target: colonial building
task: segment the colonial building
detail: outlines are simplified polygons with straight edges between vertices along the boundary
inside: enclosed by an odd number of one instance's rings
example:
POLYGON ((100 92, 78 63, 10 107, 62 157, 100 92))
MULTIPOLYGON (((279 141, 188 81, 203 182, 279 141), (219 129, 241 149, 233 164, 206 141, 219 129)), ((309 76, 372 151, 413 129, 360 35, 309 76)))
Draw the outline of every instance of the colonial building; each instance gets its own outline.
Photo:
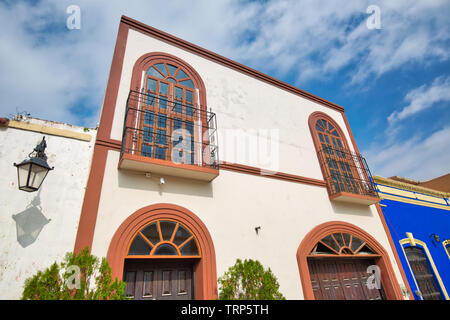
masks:
POLYGON ((50 121, 21 116, 10 120, 4 118, 0 119, 0 175, 1 179, 0 208, 0 299, 21 299, 25 280, 36 274, 38 270, 44 270, 56 261, 62 261, 65 254, 73 249, 90 166, 96 133, 96 129, 91 129, 50 121), (54 168, 48 174, 37 192, 25 192, 18 189, 18 173, 13 164, 22 162, 44 138, 48 147, 45 151, 48 164, 54 168))
POLYGON ((374 178, 381 201, 382 212, 395 246, 414 298, 418 300, 449 300, 450 276, 450 194, 444 191, 449 190, 449 174, 426 182, 420 182, 398 177, 386 178, 375 176, 374 178), (424 186, 432 186, 433 189, 424 186))
POLYGON ((217 279, 238 259, 257 259, 272 270, 280 284, 280 291, 289 299, 403 299, 401 287, 405 288, 406 278, 399 266, 399 259, 393 251, 394 245, 378 205, 379 197, 371 179, 370 172, 356 145, 343 107, 311 94, 250 68, 127 17, 122 17, 119 28, 75 244, 76 252, 89 245, 94 255, 107 257, 112 267, 113 275, 127 282, 126 294, 136 299, 216 299, 218 294, 217 279))

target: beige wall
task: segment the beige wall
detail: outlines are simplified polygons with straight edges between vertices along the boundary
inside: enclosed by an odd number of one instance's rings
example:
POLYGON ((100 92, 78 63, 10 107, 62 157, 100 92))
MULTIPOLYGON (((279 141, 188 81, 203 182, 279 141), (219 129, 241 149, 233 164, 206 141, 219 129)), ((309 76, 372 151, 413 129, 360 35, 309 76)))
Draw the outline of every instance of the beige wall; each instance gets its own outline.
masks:
MULTIPOLYGON (((303 295, 296 257, 298 247, 305 235, 318 224, 336 220, 352 223, 372 235, 388 251, 398 282, 402 280, 386 235, 374 206, 351 205, 331 203, 325 188, 221 170, 219 177, 209 183, 164 176, 166 183, 162 186, 158 185, 159 175, 153 175, 148 180, 143 173, 134 173, 117 169, 120 156, 118 152, 110 150, 108 154, 93 242, 93 253, 99 256, 105 256, 114 232, 126 218, 140 208, 157 203, 171 203, 182 206, 192 211, 203 221, 210 233, 215 247, 218 277, 239 258, 251 258, 260 260, 265 266, 271 268, 279 280, 282 293, 289 299, 302 299, 303 295), (261 225, 259 235, 253 229, 261 225)), ((220 134, 228 129, 278 129, 280 137, 279 154, 280 172, 323 180, 308 124, 308 116, 315 111, 325 112, 339 124, 349 143, 350 137, 340 113, 241 73, 130 29, 128 37, 111 135, 112 139, 121 139, 126 100, 130 87, 132 69, 136 60, 144 54, 151 52, 165 52, 178 57, 190 64, 201 76, 206 86, 208 106, 217 114, 217 121, 220 134)), ((220 160, 229 160, 226 153, 220 145, 220 160)), ((243 161, 239 164, 256 165, 243 161)))
POLYGON ((48 267, 55 261, 61 262, 65 253, 73 250, 86 185, 89 172, 96 131, 84 132, 82 128, 64 124, 34 119, 21 121, 22 127, 32 123, 32 128, 39 126, 42 130, 55 132, 57 128, 59 133, 82 137, 91 136, 91 141, 87 141, 8 127, 0 129, 0 254, 0 299, 20 299, 22 294, 25 279, 48 267), (41 140, 44 135, 46 137, 48 162, 50 166, 55 166, 54 170, 49 172, 39 191, 30 193, 19 190, 17 184, 17 169, 13 166, 14 162, 19 163, 26 159, 28 155, 41 140), (35 241, 26 241, 21 237, 22 229, 24 234, 29 234, 35 241), (21 219, 17 222, 13 217, 20 214, 21 219), (41 226, 40 233, 36 226, 41 226), (18 223, 22 227, 17 228, 18 223))
POLYGON ((109 150, 93 245, 93 253, 98 256, 106 256, 109 244, 115 231, 126 218, 140 208, 157 203, 171 203, 185 207, 195 213, 208 228, 215 246, 218 277, 239 258, 243 259, 250 258, 260 260, 266 267, 270 267, 279 280, 281 292, 289 299, 303 299, 296 257, 297 249, 305 235, 317 225, 329 221, 337 220, 352 223, 374 236, 389 253, 398 280, 402 281, 392 252, 375 208, 366 206, 334 204, 330 202, 325 188, 232 172, 222 170, 217 178, 210 183, 198 182, 165 176, 165 185, 159 186, 159 176, 154 175, 149 180, 144 174, 118 170, 119 152, 109 150), (258 236, 253 229, 262 226, 258 236))
MULTIPOLYGON (((315 111, 321 111, 328 114, 338 123, 350 143, 350 138, 345 126, 344 120, 339 112, 326 107, 216 63, 133 30, 129 30, 122 72, 112 129, 111 138, 121 140, 123 131, 123 122, 127 99, 130 88, 132 71, 135 61, 144 54, 151 52, 164 52, 177 56, 191 65, 199 74, 205 83, 208 107, 217 114, 217 120, 221 142, 225 140, 225 136, 227 129, 278 129, 280 138, 279 151, 279 172, 283 172, 322 180, 322 176, 308 125, 308 116, 315 111)), ((230 154, 223 144, 219 146, 220 154, 220 160, 233 160, 226 157, 230 154)), ((241 161, 238 163, 259 166, 251 162, 241 161)))

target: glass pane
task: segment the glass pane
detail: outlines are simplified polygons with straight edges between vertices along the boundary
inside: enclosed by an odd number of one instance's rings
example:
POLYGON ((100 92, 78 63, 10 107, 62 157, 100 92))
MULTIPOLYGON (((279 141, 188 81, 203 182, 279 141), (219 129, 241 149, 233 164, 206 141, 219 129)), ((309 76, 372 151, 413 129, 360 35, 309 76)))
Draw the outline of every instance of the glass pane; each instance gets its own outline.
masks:
POLYGON ((345 246, 348 246, 349 248, 350 242, 351 235, 346 233, 344 233, 343 236, 345 242, 345 246))
POLYGON ((31 166, 29 176, 28 186, 34 189, 38 189, 43 181, 45 177, 48 172, 48 169, 47 169, 35 164, 31 164, 31 166))
POLYGON ((160 242, 160 239, 156 223, 152 223, 144 228, 141 232, 153 245, 155 245, 160 242))
POLYGON ((333 235, 336 240, 341 248, 342 246, 343 248, 344 244, 341 233, 334 233, 333 235))
POLYGON ((352 236, 351 250, 354 252, 363 244, 363 241, 360 239, 354 236, 352 236))
POLYGON ((322 143, 324 143, 325 142, 322 134, 321 133, 317 134, 319 135, 319 138, 322 143))
POLYGON ((319 126, 319 123, 316 123, 316 130, 320 131, 321 132, 325 131, 319 126))
POLYGON ((154 113, 150 111, 145 111, 144 118, 144 124, 147 125, 153 126, 154 117, 154 113))
POLYGON ((323 243, 327 245, 333 249, 337 252, 339 252, 339 247, 335 240, 330 236, 332 235, 329 235, 327 236, 321 240, 323 243))
POLYGON ((153 149, 154 148, 150 145, 144 144, 142 144, 141 151, 141 155, 147 157, 152 157, 153 149))
POLYGON ((334 128, 329 122, 328 124, 328 130, 330 131, 334 130, 334 128))
POLYGON ((25 186, 26 186, 28 177, 28 173, 30 169, 31 164, 29 162, 28 164, 22 165, 17 167, 18 173, 18 177, 19 185, 20 187, 25 186))
POLYGON ((193 102, 193 92, 192 92, 188 90, 185 91, 186 97, 186 102, 192 104, 193 102))
POLYGON ((166 135, 166 130, 162 130, 158 129, 157 131, 156 140, 157 143, 162 145, 166 145, 167 144, 166 135))
POLYGON ((375 254, 375 253, 368 245, 364 245, 357 253, 358 254, 375 254))
POLYGON ((178 68, 172 65, 168 64, 167 63, 167 67, 169 71, 170 75, 170 76, 174 76, 175 73, 177 69, 178 68))
POLYGON ((148 69, 147 74, 154 77, 162 79, 166 78, 160 74, 154 67, 152 67, 148 69))
POLYGON ((162 244, 155 250, 154 255, 177 255, 177 251, 176 250, 172 245, 165 243, 163 244, 162 244))
POLYGON ((182 100, 183 98, 183 89, 179 88, 180 87, 175 87, 175 99, 182 100))
POLYGON ((167 126, 167 116, 165 115, 159 115, 158 118, 157 122, 157 126, 161 128, 166 128, 167 126))
POLYGON ((160 63, 158 65, 157 63, 154 67, 158 69, 164 76, 167 76, 167 74, 166 70, 164 66, 164 64, 160 63))
POLYGON ((175 83, 176 83, 176 80, 173 78, 168 78, 166 79, 168 82, 175 83))
POLYGON ((168 101, 167 98, 160 96, 158 100, 159 100, 159 108, 163 109, 164 110, 168 109, 167 108, 168 101))
POLYGON ((151 91, 152 92, 156 92, 157 82, 157 81, 152 79, 148 79, 147 89, 151 91))
POLYGON ((176 232, 175 236, 173 240, 173 243, 178 246, 182 244, 185 241, 191 236, 191 233, 186 229, 182 226, 180 224, 176 232))
POLYGON ((183 246, 180 250, 182 256, 194 256, 198 255, 198 251, 196 243, 194 239, 191 239, 190 241, 183 246))
POLYGON ((155 150, 155 158, 165 160, 166 158, 166 149, 168 148, 160 147, 156 147, 155 150))
POLYGON ((335 130, 331 132, 331 134, 337 137, 339 137, 339 135, 337 131, 335 130))
POLYGON ((153 129, 152 127, 144 126, 143 131, 143 138, 144 142, 149 142, 149 143, 153 142, 153 129))
POLYGON ((164 83, 165 82, 160 82, 159 91, 160 94, 167 96, 168 94, 168 84, 164 83))
POLYGON ((188 78, 188 76, 184 71, 180 69, 177 74, 176 77, 177 80, 188 78))
POLYGON ((161 232, 163 239, 164 240, 169 241, 173 233, 176 224, 175 222, 167 221, 161 221, 160 224, 161 232))
POLYGON ((133 241, 131 245, 129 250, 128 255, 148 255, 150 252, 151 248, 149 244, 139 235, 137 235, 133 241))
POLYGON ((152 106, 154 106, 155 100, 155 95, 149 92, 148 91, 145 95, 146 100, 145 101, 146 104, 152 106))
POLYGON ((179 84, 193 89, 195 88, 193 82, 190 80, 183 80, 185 81, 180 81, 179 84))

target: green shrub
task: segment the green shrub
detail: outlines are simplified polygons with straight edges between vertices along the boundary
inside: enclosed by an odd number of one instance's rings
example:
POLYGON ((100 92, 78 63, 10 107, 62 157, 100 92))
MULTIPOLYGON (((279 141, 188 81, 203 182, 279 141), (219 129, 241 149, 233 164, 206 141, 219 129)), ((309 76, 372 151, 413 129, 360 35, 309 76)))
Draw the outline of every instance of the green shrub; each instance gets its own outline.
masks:
POLYGON ((242 261, 238 258, 235 265, 229 268, 227 272, 221 277, 218 279, 219 285, 219 300, 285 300, 284 296, 279 291, 279 285, 276 278, 270 269, 265 270, 261 263, 250 259, 242 261))
POLYGON ((43 271, 39 271, 33 276, 25 281, 22 297, 23 300, 98 300, 102 299, 109 300, 122 300, 126 299, 124 293, 125 283, 116 279, 112 282, 111 269, 105 257, 100 262, 98 258, 90 254, 88 246, 78 254, 68 252, 63 261, 59 265, 55 262, 48 268, 43 271), (76 266, 79 270, 79 277, 75 277, 75 271, 72 266, 76 266), (75 278, 79 279, 79 283, 75 281, 75 278), (89 287, 93 283, 93 288, 89 287))

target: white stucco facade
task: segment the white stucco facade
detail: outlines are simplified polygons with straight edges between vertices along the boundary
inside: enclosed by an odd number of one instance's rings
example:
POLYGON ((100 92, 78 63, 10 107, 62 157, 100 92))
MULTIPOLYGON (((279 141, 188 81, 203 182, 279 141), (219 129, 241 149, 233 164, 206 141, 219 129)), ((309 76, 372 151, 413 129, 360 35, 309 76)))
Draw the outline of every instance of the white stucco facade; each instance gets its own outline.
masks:
MULTIPOLYGON (((118 169, 120 151, 108 150, 92 245, 93 254, 105 257, 114 234, 127 217, 141 208, 158 203, 170 203, 184 207, 195 213, 206 226, 212 238, 216 254, 217 276, 221 276, 238 259, 257 259, 274 272, 280 283, 280 290, 287 299, 304 299, 296 254, 297 250, 304 236, 319 224, 332 221, 348 222, 362 229, 376 239, 388 253, 398 284, 404 284, 387 236, 375 206, 331 202, 325 187, 223 170, 211 183, 168 176, 164 176, 165 184, 159 185, 160 174, 152 174, 152 178, 146 178, 145 174, 118 169), (261 227, 258 233, 254 232, 256 227, 261 227)), ((308 118, 314 112, 319 111, 327 114, 339 125, 352 151, 351 139, 344 120, 340 112, 188 51, 135 30, 129 29, 127 37, 110 138, 121 141, 126 105, 134 65, 142 55, 153 52, 163 52, 182 59, 195 69, 205 83, 208 108, 216 113, 220 139, 231 129, 278 130, 279 135, 277 172, 320 180, 324 180, 308 123, 308 118)), ((229 156, 223 137, 219 142, 220 160, 234 162, 229 156)), ((239 164, 265 168, 264 165, 242 159, 239 164)))
POLYGON ((0 207, 0 299, 21 299, 24 281, 28 278, 50 266, 54 261, 61 262, 65 254, 73 250, 86 185, 89 172, 96 132, 95 129, 84 130, 84 128, 32 118, 15 121, 15 126, 0 127, 0 174, 1 178, 0 207), (39 191, 30 193, 18 190, 17 169, 12 165, 26 159, 30 153, 42 139, 46 136, 48 164, 55 169, 49 172, 39 191))

